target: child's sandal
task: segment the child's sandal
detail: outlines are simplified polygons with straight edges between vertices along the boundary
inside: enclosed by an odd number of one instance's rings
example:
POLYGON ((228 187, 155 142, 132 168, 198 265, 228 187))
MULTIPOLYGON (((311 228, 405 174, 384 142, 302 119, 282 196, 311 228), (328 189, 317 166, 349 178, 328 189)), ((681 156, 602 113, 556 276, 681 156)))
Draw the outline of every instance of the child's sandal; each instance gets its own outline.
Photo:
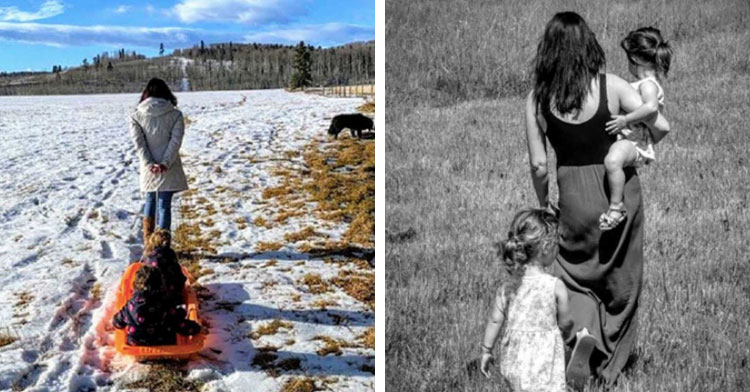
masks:
POLYGON ((626 219, 627 213, 624 207, 616 208, 610 206, 607 211, 600 216, 599 223, 599 227, 602 231, 606 231, 611 230, 615 228, 626 219))

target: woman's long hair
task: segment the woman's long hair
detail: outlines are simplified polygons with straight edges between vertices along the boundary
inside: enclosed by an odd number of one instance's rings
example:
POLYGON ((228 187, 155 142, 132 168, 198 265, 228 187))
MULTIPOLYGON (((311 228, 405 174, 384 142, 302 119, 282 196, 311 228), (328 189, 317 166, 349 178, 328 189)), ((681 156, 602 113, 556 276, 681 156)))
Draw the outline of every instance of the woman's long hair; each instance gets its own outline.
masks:
POLYGON ((566 114, 579 111, 582 107, 584 100, 590 91, 591 80, 604 68, 606 63, 604 53, 595 36, 581 16, 574 12, 562 12, 556 14, 547 24, 542 38, 538 46, 536 56, 533 61, 534 73, 534 87, 533 94, 536 101, 541 107, 546 109, 552 107, 560 114, 566 114))
POLYGON ((177 106, 177 100, 171 91, 166 83, 162 79, 156 78, 152 78, 147 84, 141 95, 139 103, 150 97, 157 98, 161 98, 169 101, 175 106, 177 106))

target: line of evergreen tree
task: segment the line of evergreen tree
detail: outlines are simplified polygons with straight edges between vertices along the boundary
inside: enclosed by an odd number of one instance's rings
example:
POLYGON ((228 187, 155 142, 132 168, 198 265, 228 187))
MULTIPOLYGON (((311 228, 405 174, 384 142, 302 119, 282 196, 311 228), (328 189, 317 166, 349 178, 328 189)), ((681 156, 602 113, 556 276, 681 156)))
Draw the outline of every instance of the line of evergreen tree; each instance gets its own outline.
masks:
POLYGON ((283 88, 290 86, 295 69, 295 55, 301 44, 309 57, 309 85, 321 86, 374 83, 374 42, 354 43, 332 48, 317 48, 301 43, 297 45, 224 43, 207 45, 202 41, 198 45, 184 49, 175 49, 171 55, 147 59, 144 55, 122 49, 115 52, 105 52, 83 60, 80 67, 53 66, 51 72, 26 72, 0 73, 0 95, 86 94, 95 93, 132 93, 141 91, 147 81, 152 77, 160 77, 168 83, 178 92, 184 77, 181 56, 190 60, 185 70, 192 91, 215 90, 283 88))

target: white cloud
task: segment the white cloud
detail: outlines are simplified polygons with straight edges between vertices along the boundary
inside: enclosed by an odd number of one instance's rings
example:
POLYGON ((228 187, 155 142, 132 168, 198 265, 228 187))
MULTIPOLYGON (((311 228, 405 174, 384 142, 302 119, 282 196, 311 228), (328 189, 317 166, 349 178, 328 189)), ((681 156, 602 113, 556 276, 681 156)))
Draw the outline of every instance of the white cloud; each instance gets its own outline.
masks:
POLYGON ((115 47, 138 47, 157 48, 161 42, 167 47, 178 48, 190 47, 203 40, 207 43, 212 42, 248 42, 294 44, 302 40, 316 46, 332 46, 356 41, 373 40, 375 35, 374 27, 336 23, 317 25, 310 25, 287 29, 247 34, 236 32, 216 32, 199 29, 176 27, 144 27, 122 26, 84 26, 53 24, 0 22, 0 39, 55 46, 109 45, 115 47))
POLYGON ((182 0, 173 8, 173 12, 182 22, 189 23, 201 21, 214 22, 231 22, 247 24, 278 23, 289 23, 297 16, 304 12, 304 0, 215 0, 211 1, 197 0, 182 0))
POLYGON ((329 23, 320 25, 310 25, 286 29, 248 34, 244 37, 246 42, 295 44, 300 41, 304 41, 309 44, 324 46, 331 46, 348 43, 356 41, 366 41, 375 39, 375 27, 338 23, 329 23))
POLYGON ((155 8, 151 4, 147 4, 145 8, 148 13, 151 14, 155 12, 155 8))
POLYGON ((95 44, 130 47, 158 47, 160 42, 169 47, 184 47, 191 46, 203 40, 214 42, 226 40, 240 41, 241 37, 237 34, 222 34, 196 29, 173 27, 154 28, 150 27, 110 26, 82 26, 51 24, 25 23, 10 23, 0 22, 0 39, 18 41, 56 46, 66 46, 91 45, 95 44))
POLYGON ((127 12, 131 9, 131 6, 125 5, 121 5, 114 9, 114 12, 118 14, 123 14, 127 12))
POLYGON ((58 0, 46 0, 40 7, 38 11, 34 12, 28 12, 19 10, 16 6, 4 7, 0 7, 0 21, 17 21, 24 22, 49 18, 63 13, 64 7, 62 3, 58 0))

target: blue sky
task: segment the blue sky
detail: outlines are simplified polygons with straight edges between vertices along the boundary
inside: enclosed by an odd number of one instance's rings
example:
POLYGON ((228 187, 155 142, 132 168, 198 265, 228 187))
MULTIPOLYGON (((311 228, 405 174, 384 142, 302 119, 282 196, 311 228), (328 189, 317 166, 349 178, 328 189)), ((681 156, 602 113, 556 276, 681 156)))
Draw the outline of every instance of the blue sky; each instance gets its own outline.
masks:
POLYGON ((106 51, 111 52, 123 48, 152 56, 158 55, 159 44, 164 42, 166 54, 177 48, 190 47, 202 40, 206 42, 252 42, 294 44, 302 40, 312 45, 327 47, 356 41, 375 40, 375 0, 156 0, 150 1, 38 0, 0 1, 0 71, 51 70, 53 65, 77 66, 85 59, 106 51))

